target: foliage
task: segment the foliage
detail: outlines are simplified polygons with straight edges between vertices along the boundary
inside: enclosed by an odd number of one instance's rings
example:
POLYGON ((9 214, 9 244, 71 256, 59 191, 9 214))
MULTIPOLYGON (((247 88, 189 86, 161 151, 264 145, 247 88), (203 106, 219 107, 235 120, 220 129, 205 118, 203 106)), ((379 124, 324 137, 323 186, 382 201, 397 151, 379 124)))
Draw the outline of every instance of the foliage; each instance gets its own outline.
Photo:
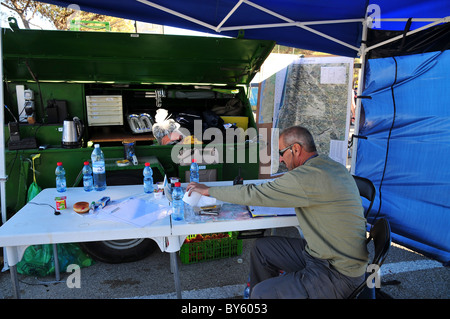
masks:
POLYGON ((320 56, 327 56, 331 55, 326 53, 315 51, 298 48, 284 46, 280 45, 276 45, 272 51, 272 53, 283 54, 291 54, 302 55, 306 57, 315 56, 313 57, 320 56))
MULTIPOLYGON (((55 28, 59 30, 68 30, 69 26, 70 20, 75 19, 85 21, 92 21, 109 22, 111 30, 109 31, 122 32, 135 32, 135 28, 134 21, 92 13, 76 10, 66 7, 61 7, 31 0, 6 0, 1 2, 1 5, 15 12, 20 18, 25 28, 30 29, 32 25, 37 26, 30 21, 39 17, 52 23, 55 28)), ((95 30, 88 27, 84 27, 82 22, 81 31, 88 31, 95 30)))

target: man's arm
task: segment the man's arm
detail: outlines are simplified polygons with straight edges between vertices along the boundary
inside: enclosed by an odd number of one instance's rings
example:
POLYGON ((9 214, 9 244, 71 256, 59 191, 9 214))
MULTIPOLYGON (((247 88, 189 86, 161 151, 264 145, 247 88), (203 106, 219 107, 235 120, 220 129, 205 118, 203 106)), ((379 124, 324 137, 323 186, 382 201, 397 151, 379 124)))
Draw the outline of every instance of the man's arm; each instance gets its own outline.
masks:
POLYGON ((209 188, 211 187, 206 186, 206 185, 195 182, 192 182, 188 184, 186 191, 187 191, 189 196, 190 196, 193 191, 200 193, 202 195, 206 196, 210 196, 209 192, 209 188))
POLYGON ((307 206, 309 202, 307 197, 303 190, 296 181, 294 175, 280 177, 271 182, 258 185, 249 184, 245 185, 223 186, 209 187, 203 184, 195 183, 195 182, 188 184, 187 191, 189 194, 194 191, 207 196, 212 196, 220 200, 227 202, 244 205, 270 206, 273 207, 300 207, 307 206))

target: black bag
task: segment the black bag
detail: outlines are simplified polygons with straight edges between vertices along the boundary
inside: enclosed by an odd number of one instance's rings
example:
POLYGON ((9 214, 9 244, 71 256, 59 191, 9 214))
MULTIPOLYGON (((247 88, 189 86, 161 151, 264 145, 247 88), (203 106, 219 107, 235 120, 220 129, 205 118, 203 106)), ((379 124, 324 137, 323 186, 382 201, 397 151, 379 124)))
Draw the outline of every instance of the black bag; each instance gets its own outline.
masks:
POLYGON ((224 130, 224 122, 222 118, 218 115, 212 111, 207 110, 202 112, 192 111, 180 113, 175 117, 175 121, 180 124, 180 126, 189 131, 191 135, 200 140, 204 143, 207 143, 211 140, 205 140, 203 137, 205 131, 209 128, 215 128, 219 129, 223 134, 224 130), (201 130, 202 136, 195 136, 194 124, 196 120, 202 120, 202 126, 201 130))

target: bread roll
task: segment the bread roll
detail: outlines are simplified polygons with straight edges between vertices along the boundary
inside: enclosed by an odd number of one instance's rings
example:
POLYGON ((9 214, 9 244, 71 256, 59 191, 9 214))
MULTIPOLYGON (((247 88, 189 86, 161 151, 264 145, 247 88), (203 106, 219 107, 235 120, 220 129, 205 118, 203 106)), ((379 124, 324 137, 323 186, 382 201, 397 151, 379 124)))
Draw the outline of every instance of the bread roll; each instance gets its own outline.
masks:
POLYGON ((73 205, 73 210, 78 213, 81 214, 88 212, 90 207, 88 202, 78 202, 73 205))

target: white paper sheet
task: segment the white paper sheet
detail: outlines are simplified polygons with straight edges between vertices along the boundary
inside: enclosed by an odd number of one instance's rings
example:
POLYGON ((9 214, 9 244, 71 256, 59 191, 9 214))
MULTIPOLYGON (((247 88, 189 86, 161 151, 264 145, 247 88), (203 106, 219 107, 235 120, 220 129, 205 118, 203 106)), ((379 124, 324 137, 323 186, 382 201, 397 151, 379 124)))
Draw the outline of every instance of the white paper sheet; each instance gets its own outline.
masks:
POLYGON ((320 84, 345 84, 347 80, 346 72, 346 68, 344 67, 321 67, 320 82, 320 84))
POLYGON ((199 193, 195 192, 193 192, 189 197, 188 192, 186 192, 183 197, 183 201, 191 206, 196 207, 210 206, 215 205, 217 201, 216 198, 208 196, 204 196, 199 193))
POLYGON ((139 227, 147 226, 158 220, 168 216, 172 210, 168 203, 168 201, 164 199, 160 200, 137 198, 131 198, 116 204, 108 205, 103 209, 98 209, 95 214, 92 214, 91 217, 99 219, 109 220, 123 222, 139 227))
POLYGON ((329 157, 337 162, 338 162, 345 166, 346 165, 347 155, 347 142, 345 141, 334 140, 330 140, 330 144, 329 157))

